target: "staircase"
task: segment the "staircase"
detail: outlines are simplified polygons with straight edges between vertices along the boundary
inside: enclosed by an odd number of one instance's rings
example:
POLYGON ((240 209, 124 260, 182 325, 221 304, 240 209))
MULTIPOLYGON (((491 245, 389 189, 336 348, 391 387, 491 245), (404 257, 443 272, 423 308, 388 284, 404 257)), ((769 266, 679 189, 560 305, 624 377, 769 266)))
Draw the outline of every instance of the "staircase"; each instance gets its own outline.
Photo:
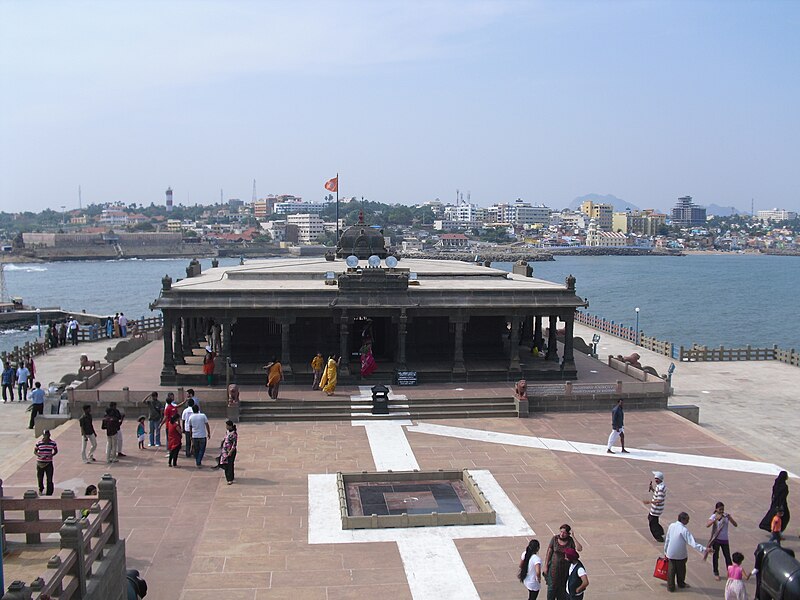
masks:
POLYGON ((308 401, 279 400, 275 401, 242 401, 240 408, 240 422, 353 420, 418 419, 422 420, 459 418, 518 417, 513 398, 421 398, 407 399, 403 396, 389 395, 389 414, 372 415, 372 400, 368 395, 308 401))

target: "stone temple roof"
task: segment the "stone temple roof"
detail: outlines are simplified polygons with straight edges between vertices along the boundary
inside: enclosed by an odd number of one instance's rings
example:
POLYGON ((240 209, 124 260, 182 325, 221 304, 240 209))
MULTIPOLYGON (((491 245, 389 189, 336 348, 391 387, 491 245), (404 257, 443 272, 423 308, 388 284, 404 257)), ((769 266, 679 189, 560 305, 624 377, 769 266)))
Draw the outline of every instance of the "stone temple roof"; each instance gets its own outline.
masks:
POLYGON ((376 255, 382 259, 386 258, 389 254, 385 246, 385 242, 383 230, 366 225, 363 220, 363 216, 360 216, 359 223, 347 228, 341 235, 337 245, 336 256, 340 258, 346 258, 347 256, 354 255, 361 259, 366 259, 372 255, 376 255))

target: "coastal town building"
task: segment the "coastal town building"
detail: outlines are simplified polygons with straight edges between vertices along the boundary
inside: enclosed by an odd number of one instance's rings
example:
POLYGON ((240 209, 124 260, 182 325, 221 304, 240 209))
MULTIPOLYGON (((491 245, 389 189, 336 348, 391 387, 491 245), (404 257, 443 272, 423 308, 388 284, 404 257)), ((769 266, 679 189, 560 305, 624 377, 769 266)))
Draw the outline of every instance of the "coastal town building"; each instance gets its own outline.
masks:
POLYGON ((324 232, 324 222, 317 214, 304 213, 300 214, 287 214, 287 225, 292 225, 297 226, 298 242, 302 244, 315 243, 324 232))
POLYGON ((457 233, 455 234, 443 234, 439 236, 439 240, 435 246, 444 249, 456 249, 467 248, 469 241, 466 235, 457 233))
POLYGON ((587 200, 582 203, 579 210, 588 217, 595 220, 599 230, 604 231, 612 231, 613 221, 613 205, 604 203, 597 203, 587 200))
POLYGON ((152 306, 164 315, 164 349, 161 381, 166 385, 199 382, 201 366, 185 362, 212 323, 220 327, 220 351, 217 363, 220 373, 229 360, 237 365, 238 382, 262 381, 262 365, 274 356, 280 358, 287 380, 309 373, 308 360, 319 350, 327 355, 341 355, 340 381, 357 381, 359 353, 365 335, 370 336, 379 376, 390 382, 398 371, 413 371, 419 381, 513 381, 522 377, 532 380, 573 379, 577 377, 572 346, 575 309, 586 304, 576 293, 574 277, 559 284, 466 262, 390 258, 382 231, 360 223, 347 229, 340 238, 335 257, 252 261, 240 266, 217 267, 175 283, 165 276, 159 297, 152 306), (564 323, 564 345, 557 344, 557 321, 564 323))
POLYGON ((672 225, 680 227, 690 227, 700 225, 704 225, 706 221, 706 209, 694 204, 691 196, 679 197, 676 206, 672 209, 671 218, 672 225))
POLYGON ((595 219, 591 219, 586 235, 586 246, 593 247, 624 247, 628 245, 627 235, 619 232, 609 232, 599 230, 595 219))
POLYGON ((757 218, 762 221, 771 221, 773 222, 797 219, 797 212, 775 208, 771 210, 763 210, 757 211, 757 218))

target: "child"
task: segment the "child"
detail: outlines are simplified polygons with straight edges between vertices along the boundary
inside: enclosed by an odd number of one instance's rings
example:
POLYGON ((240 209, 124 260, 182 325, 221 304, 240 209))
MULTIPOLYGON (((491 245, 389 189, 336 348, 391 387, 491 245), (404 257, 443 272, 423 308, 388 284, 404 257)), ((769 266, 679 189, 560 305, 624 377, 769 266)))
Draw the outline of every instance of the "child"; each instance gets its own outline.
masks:
POLYGON ((778 507, 776 510, 776 513, 771 522, 771 536, 770 541, 776 542, 779 546, 782 538, 781 532, 782 530, 782 520, 784 512, 782 507, 778 507))
POLYGON ((725 589, 725 600, 747 600, 747 596, 743 579, 749 580, 750 574, 742 569, 741 565, 745 557, 739 552, 734 552, 732 556, 733 565, 728 566, 728 578, 725 589))
POLYGON ((140 416, 138 419, 137 432, 138 446, 140 450, 144 450, 145 430, 145 416, 140 416))

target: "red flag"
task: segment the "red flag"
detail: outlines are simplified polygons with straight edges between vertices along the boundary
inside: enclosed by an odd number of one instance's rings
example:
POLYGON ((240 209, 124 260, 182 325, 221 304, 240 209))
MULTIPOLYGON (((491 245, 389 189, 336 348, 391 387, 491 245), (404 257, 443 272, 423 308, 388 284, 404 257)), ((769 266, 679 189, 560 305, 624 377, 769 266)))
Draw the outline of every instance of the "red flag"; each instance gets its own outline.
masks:
POLYGON ((338 176, 329 180, 324 184, 324 188, 329 191, 333 192, 337 192, 338 190, 338 176))

